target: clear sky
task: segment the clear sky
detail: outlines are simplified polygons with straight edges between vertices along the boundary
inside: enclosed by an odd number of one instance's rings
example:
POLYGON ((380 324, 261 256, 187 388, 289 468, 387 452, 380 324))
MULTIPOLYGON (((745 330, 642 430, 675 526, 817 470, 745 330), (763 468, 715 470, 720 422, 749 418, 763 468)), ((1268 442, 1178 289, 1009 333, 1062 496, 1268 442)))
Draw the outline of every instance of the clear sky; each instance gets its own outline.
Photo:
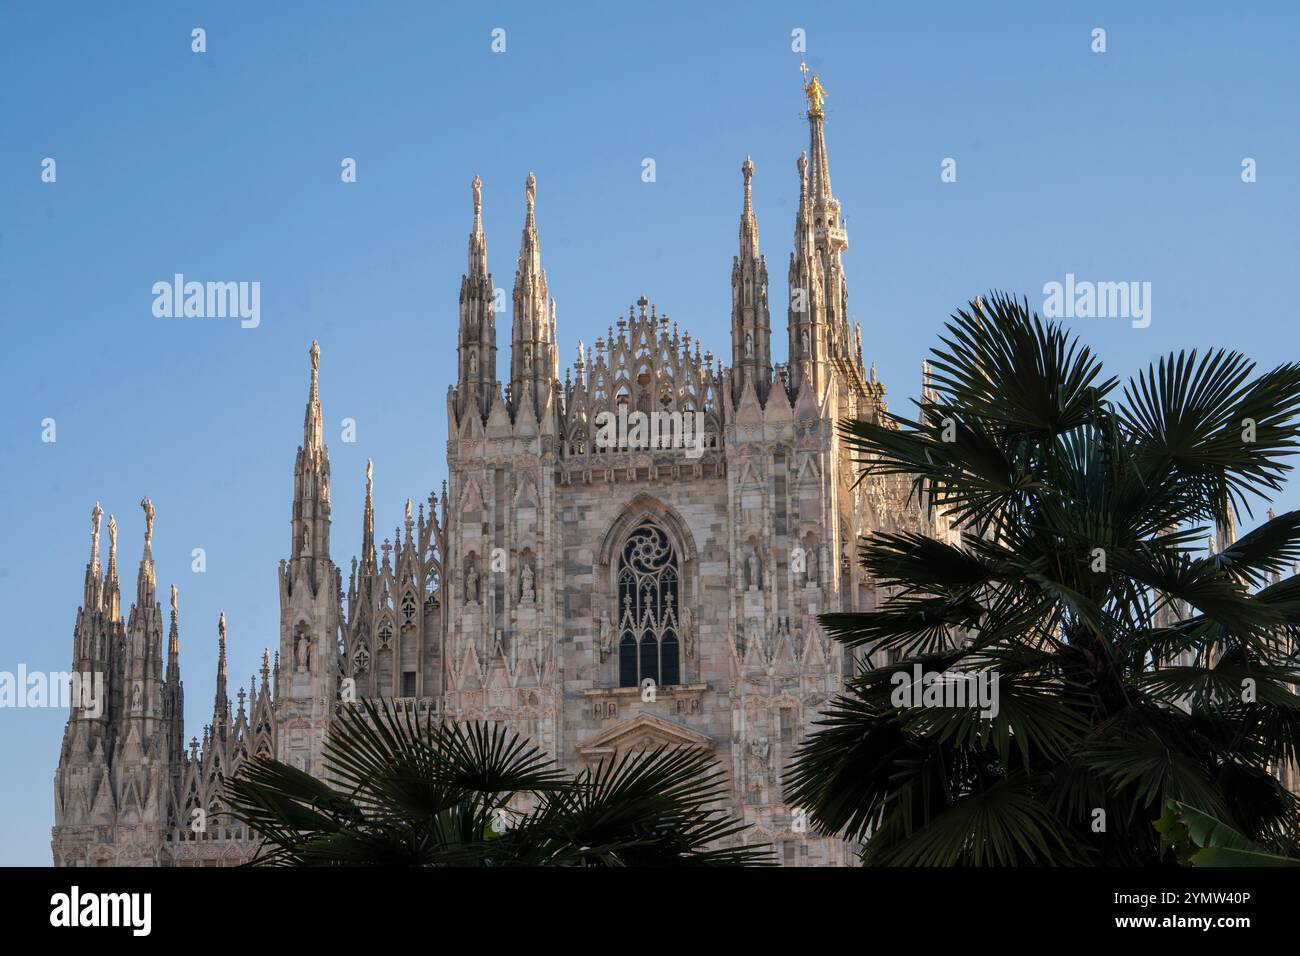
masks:
MULTIPOLYGON (((300 441, 311 340, 321 341, 321 388, 333 473, 335 561, 346 568, 359 543, 366 458, 374 458, 379 534, 398 526, 407 496, 419 503, 445 478, 445 393, 455 374, 457 298, 471 216, 469 180, 481 175, 490 266, 499 287, 511 287, 529 170, 537 175, 537 218, 565 365, 643 293, 716 352, 725 354, 744 156, 755 161, 754 202, 770 271, 776 360, 785 360, 786 272, 797 197, 796 156, 808 146, 798 67, 804 57, 827 88, 827 130, 833 186, 848 219, 850 306, 896 410, 919 392, 920 363, 948 314, 983 289, 1004 288, 1041 303, 1044 283, 1066 279, 1151 282, 1151 326, 1137 330, 1125 319, 1075 319, 1069 324, 1124 376, 1170 349, 1232 346, 1267 364, 1295 360, 1300 241, 1297 10, 1293 3, 553 4, 309 3, 0 3, 0 389, 0 670, 67 670, 96 500, 118 517, 124 607, 131 600, 143 533, 142 496, 153 499, 159 590, 179 584, 187 736, 199 734, 212 713, 218 611, 227 613, 232 691, 258 669, 262 647, 278 643, 277 561, 287 555, 294 452, 300 441), (261 282, 261 322, 154 317, 152 285, 179 272, 194 280, 261 282), (357 160, 357 183, 340 182, 343 158, 357 160), (192 53, 192 28, 206 29, 207 53, 192 53), (341 441, 342 418, 356 419, 356 443, 341 441), (192 573, 190 553, 206 550, 207 573, 192 573), (944 159, 956 159, 957 182, 940 182, 944 159), (57 181, 41 182, 44 158, 56 159, 57 181), (1257 182, 1241 182, 1245 157, 1256 160, 1257 182), (1095 27, 1106 29, 1106 53, 1091 51, 1095 27), (806 55, 791 50, 794 29, 806 30, 806 55), (56 442, 41 441, 45 418, 56 420, 56 442), (505 29, 505 53, 492 52, 493 29, 505 29), (656 182, 642 181, 643 159, 655 160, 656 182)), ((53 780, 65 711, 0 709, 0 863, 48 864, 53 780)), ((508 319, 498 319, 501 366, 508 369, 508 319)))

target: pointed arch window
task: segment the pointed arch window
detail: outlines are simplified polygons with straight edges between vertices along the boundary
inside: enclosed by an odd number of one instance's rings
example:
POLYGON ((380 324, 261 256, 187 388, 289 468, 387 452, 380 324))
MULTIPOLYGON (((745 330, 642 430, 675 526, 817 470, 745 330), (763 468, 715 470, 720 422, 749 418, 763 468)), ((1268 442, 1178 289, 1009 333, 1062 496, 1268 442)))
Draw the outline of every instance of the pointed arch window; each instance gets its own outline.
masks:
POLYGON ((636 687, 649 678, 659 687, 680 684, 679 629, 680 570, 678 557, 667 534, 651 520, 644 520, 628 535, 619 557, 617 580, 619 647, 619 684, 623 687, 636 687))

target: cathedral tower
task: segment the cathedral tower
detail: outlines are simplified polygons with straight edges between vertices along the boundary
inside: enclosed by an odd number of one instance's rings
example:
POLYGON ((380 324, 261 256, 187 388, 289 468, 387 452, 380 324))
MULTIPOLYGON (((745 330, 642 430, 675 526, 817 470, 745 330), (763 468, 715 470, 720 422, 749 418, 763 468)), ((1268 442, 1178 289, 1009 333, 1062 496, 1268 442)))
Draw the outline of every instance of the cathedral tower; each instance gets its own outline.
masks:
POLYGON ((117 561, 117 524, 111 515, 109 520, 110 550, 108 571, 102 585, 99 581, 99 532, 102 510, 97 503, 92 513, 92 548, 74 638, 70 710, 55 781, 56 801, 53 839, 56 863, 88 865, 116 864, 153 865, 159 863, 161 846, 174 809, 175 764, 180 758, 176 743, 182 717, 176 705, 179 689, 179 663, 164 669, 162 650, 162 613, 156 599, 156 573, 152 553, 154 507, 147 497, 140 503, 145 515, 144 548, 138 572, 136 599, 125 622, 121 619, 117 561))
POLYGON ((327 447, 324 443, 318 378, 320 349, 314 341, 310 350, 311 378, 304 422, 304 438, 296 457, 292 511, 290 557, 280 563, 281 631, 279 652, 282 669, 276 703, 281 729, 276 736, 277 758, 307 771, 322 775, 321 748, 332 714, 338 690, 342 576, 330 557, 330 470, 327 447))

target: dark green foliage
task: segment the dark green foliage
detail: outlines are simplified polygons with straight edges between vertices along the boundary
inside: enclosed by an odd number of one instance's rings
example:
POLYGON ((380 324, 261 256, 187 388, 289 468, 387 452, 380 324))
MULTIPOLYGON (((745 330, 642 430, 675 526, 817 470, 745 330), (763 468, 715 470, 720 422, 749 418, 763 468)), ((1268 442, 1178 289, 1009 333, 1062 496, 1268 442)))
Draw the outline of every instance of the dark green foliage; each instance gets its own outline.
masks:
POLYGON ((889 665, 866 671, 835 703, 797 754, 787 781, 787 802, 807 808, 819 829, 862 840, 865 864, 974 865, 1041 864, 1149 865, 1174 862, 1152 825, 1172 798, 1225 821, 1264 852, 1278 851, 1300 827, 1300 805, 1266 769, 1300 757, 1300 703, 1295 652, 1300 616, 1300 581, 1289 574, 1300 553, 1300 512, 1280 515, 1206 557, 1206 537, 1280 486, 1297 447, 1300 366, 1290 363, 1256 376, 1254 363, 1231 351, 1169 355, 1118 390, 1090 349, 1008 296, 993 295, 954 315, 931 362, 936 396, 920 405, 918 420, 846 421, 841 426, 864 475, 910 475, 915 499, 962 525, 962 547, 916 534, 877 533, 861 543, 861 565, 880 588, 881 604, 871 612, 826 614, 821 623, 840 642, 889 665), (920 661, 927 671, 981 669, 997 675, 1001 709, 989 720, 975 709, 897 708, 890 677, 920 661))
POLYGON ((625 755, 574 777, 562 772, 539 750, 499 725, 444 723, 386 703, 364 702, 342 708, 323 749, 330 785, 286 764, 266 759, 250 761, 226 787, 233 812, 264 838, 257 865, 521 866, 750 865, 769 862, 768 846, 711 848, 746 829, 717 808, 729 795, 724 775, 706 752, 679 747, 625 755))

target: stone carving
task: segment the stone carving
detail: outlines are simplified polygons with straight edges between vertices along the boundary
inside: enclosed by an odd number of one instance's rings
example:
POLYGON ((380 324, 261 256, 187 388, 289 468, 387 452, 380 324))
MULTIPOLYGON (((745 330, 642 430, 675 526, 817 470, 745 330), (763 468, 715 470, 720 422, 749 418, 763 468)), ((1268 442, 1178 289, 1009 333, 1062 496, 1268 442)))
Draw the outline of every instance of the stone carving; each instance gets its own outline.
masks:
POLYGON ((529 565, 524 563, 521 573, 521 599, 522 603, 529 604, 534 603, 535 599, 534 580, 534 573, 529 565))
POLYGON ((612 647, 612 626, 607 612, 602 612, 599 624, 599 653, 600 659, 603 663, 608 657, 612 647))
POLYGON ((749 741, 747 757, 748 787, 751 803, 764 802, 764 797, 770 777, 769 765, 770 757, 770 743, 767 737, 753 738, 749 741))

